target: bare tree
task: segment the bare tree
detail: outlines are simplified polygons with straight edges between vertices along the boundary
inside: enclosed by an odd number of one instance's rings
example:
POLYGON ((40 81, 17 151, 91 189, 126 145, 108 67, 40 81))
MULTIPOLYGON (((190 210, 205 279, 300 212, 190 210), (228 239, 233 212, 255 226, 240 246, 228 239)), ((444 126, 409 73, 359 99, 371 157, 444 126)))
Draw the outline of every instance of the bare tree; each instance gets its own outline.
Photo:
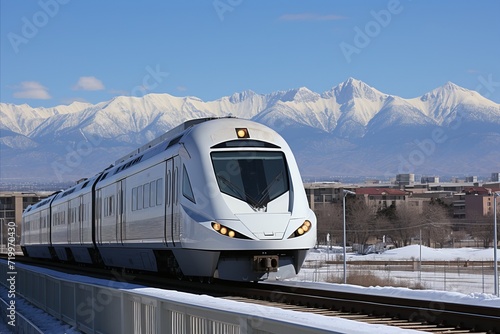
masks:
POLYGON ((494 233, 493 224, 493 217, 484 216, 478 213, 474 214, 469 214, 465 221, 467 221, 466 230, 469 234, 475 238, 481 241, 484 248, 488 248, 493 240, 493 231, 494 233))
POLYGON ((419 220, 419 216, 420 214, 418 208, 413 206, 407 205, 399 205, 396 209, 393 219, 389 221, 388 232, 394 242, 396 247, 406 246, 410 244, 412 238, 418 234, 420 221, 419 220))
POLYGON ((327 237, 328 233, 330 236, 331 244, 338 244, 342 243, 342 209, 341 204, 337 203, 324 203, 326 204, 316 205, 315 210, 314 210, 317 218, 318 224, 318 243, 326 244, 327 237))
POLYGON ((431 200, 429 204, 425 206, 423 212, 421 216, 421 224, 423 224, 423 229, 427 237, 427 243, 430 247, 434 243, 435 246, 443 247, 446 241, 450 240, 451 228, 451 222, 448 213, 448 209, 439 203, 435 201, 431 200))
POLYGON ((346 204, 346 213, 347 217, 346 220, 348 239, 355 243, 366 244, 369 238, 375 234, 376 234, 376 209, 366 204, 365 200, 351 199, 346 204))

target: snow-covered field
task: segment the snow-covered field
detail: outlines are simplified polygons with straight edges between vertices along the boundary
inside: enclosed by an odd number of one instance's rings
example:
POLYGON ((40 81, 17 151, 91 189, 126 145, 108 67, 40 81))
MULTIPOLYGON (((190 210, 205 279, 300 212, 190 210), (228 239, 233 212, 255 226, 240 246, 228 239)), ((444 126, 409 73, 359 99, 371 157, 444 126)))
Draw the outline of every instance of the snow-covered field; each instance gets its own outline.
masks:
MULTIPOLYGON (((359 255, 352 253, 347 254, 347 262, 363 261, 363 265, 347 264, 347 274, 357 274, 370 273, 381 278, 387 279, 388 285, 395 281, 400 285, 412 287, 417 285, 426 289, 459 292, 467 294, 474 293, 494 293, 493 281, 494 279, 492 262, 494 257, 493 249, 460 248, 454 249, 435 249, 417 245, 413 245, 386 251, 380 254, 359 255), (366 265, 365 261, 377 261, 375 265, 366 265), (426 261, 435 261, 439 264, 426 264, 426 261), (420 267, 419 263, 420 259, 425 264, 420 267), (407 265, 400 265, 401 261, 406 261, 407 265), (397 266, 394 261, 398 261, 397 266)), ((311 250, 304 266, 295 281, 314 282, 343 281, 343 264, 338 262, 342 262, 342 250, 337 248, 331 249, 325 247, 311 250)))
MULTIPOLYGON (((329 290, 386 295, 428 300, 435 302, 452 302, 470 305, 474 304, 500 308, 500 298, 494 296, 492 292, 470 291, 465 293, 438 291, 443 289, 412 290, 407 288, 383 287, 363 287, 351 285, 324 283, 327 272, 343 275, 342 265, 338 268, 331 268, 335 265, 325 265, 329 261, 338 260, 338 251, 322 248, 311 250, 307 260, 308 267, 304 268, 295 280, 291 280, 283 284, 306 286, 313 284, 329 290), (321 265, 315 268, 308 266, 316 262, 321 265)), ((310 314, 303 315, 299 313, 265 306, 253 305, 206 296, 198 296, 179 292, 136 286, 134 290, 148 295, 186 302, 244 313, 248 312, 264 316, 270 316, 276 319, 287 319, 292 323, 310 323, 325 329, 333 329, 346 333, 384 332, 389 333, 417 333, 417 331, 401 330, 378 325, 361 324, 353 321, 310 314)), ((476 261, 493 261, 493 249, 433 249, 422 247, 422 261, 451 261, 455 262, 476 261)), ((420 259, 420 246, 409 246, 403 248, 387 251, 381 254, 374 254, 362 256, 348 253, 347 261, 366 261, 370 260, 385 261, 390 265, 391 261, 411 261, 420 259)), ((56 320, 44 313, 19 300, 18 311, 26 315, 32 322, 44 324, 47 332, 58 333, 76 333, 74 329, 56 320)), ((468 282, 475 278, 473 274, 462 274, 459 284, 461 288, 471 286, 468 282)), ((61 274, 56 274, 67 279, 89 281, 87 277, 61 274)), ((432 277, 438 273, 422 272, 421 277, 423 284, 427 285, 427 276, 432 277)), ((11 329, 0 320, 0 333, 11 333, 11 329)), ((413 273, 406 271, 390 271, 392 277, 413 273)), ((6 291, 5 287, 0 286, 0 294, 3 298, 6 291)), ((387 270, 377 270, 378 275, 387 275, 387 270)), ((91 279, 96 284, 105 284, 103 280, 91 279)), ((489 275, 492 281, 492 270, 489 275)), ((350 264, 348 271, 354 266, 350 264)), ((127 289, 133 288, 128 284, 127 289)))

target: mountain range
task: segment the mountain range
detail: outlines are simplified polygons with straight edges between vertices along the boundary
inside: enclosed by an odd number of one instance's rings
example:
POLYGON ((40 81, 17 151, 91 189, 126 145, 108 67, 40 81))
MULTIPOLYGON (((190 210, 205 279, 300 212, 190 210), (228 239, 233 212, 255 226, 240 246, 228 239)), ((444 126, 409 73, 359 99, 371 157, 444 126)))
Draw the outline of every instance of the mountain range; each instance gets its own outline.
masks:
POLYGON ((449 82, 419 97, 408 99, 383 93, 359 80, 351 78, 323 93, 316 93, 304 87, 267 94, 258 94, 249 90, 211 101, 203 101, 196 97, 177 97, 167 94, 149 94, 141 97, 121 96, 96 104, 78 102, 49 108, 33 108, 26 104, 20 105, 0 103, 0 175, 3 181, 68 181, 90 176, 108 166, 120 157, 183 122, 193 118, 231 116, 250 119, 268 125, 284 136, 294 152, 303 176, 313 177, 346 176, 379 176, 392 177, 400 173, 414 173, 430 175, 487 175, 500 170, 500 105, 472 91, 449 82))

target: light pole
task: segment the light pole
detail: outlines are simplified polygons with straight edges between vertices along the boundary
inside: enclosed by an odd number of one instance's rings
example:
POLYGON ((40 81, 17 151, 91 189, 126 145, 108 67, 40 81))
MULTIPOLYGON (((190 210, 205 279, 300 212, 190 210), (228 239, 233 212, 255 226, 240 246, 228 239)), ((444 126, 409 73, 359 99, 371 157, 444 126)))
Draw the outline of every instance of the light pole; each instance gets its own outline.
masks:
POLYGON ((346 206, 345 201, 346 197, 348 194, 355 195, 355 192, 350 191, 345 189, 343 189, 343 265, 344 275, 343 280, 344 278, 344 284, 348 283, 347 282, 347 274, 346 276, 347 271, 346 252, 346 212, 345 208, 346 206))
POLYGON ((494 249, 493 247, 494 257, 494 293, 497 297, 499 296, 498 283, 498 272, 497 251, 497 247, 498 243, 497 236, 497 201, 496 196, 500 196, 500 192, 493 192, 494 208, 494 239, 493 243, 494 249))

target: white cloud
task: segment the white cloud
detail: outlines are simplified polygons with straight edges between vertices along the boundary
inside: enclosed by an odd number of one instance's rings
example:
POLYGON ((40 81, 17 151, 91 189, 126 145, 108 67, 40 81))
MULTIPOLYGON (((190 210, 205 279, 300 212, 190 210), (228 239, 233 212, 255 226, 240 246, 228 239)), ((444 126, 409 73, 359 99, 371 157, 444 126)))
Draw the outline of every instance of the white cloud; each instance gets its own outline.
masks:
POLYGON ((91 76, 87 77, 80 77, 77 83, 73 86, 73 90, 85 90, 89 91, 100 90, 104 90, 105 88, 103 84, 100 80, 95 77, 91 76))
POLYGON ((48 93, 48 89, 41 84, 37 82, 33 81, 26 81, 21 83, 13 88, 16 90, 13 94, 13 98, 36 99, 41 99, 46 100, 51 98, 50 94, 48 93))

